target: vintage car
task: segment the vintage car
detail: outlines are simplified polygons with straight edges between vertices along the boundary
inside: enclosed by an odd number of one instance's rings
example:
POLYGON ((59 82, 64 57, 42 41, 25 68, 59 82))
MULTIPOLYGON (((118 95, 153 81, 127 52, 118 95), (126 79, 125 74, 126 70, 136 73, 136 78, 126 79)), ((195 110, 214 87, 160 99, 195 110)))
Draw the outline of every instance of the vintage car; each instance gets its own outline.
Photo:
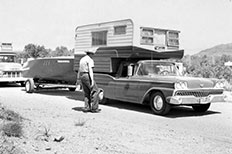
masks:
MULTIPOLYGON (((94 72, 94 77, 98 86, 104 90, 104 99, 103 103, 107 103, 109 99, 141 104, 149 104, 154 114, 163 115, 167 114, 172 106, 183 105, 187 105, 192 106, 193 109, 198 112, 203 112, 207 111, 211 103, 220 102, 224 102, 223 87, 223 82, 219 80, 216 82, 210 79, 183 76, 180 72, 175 62, 168 60, 170 55, 177 58, 182 57, 183 51, 179 50, 171 53, 161 53, 147 50, 142 48, 132 47, 114 48, 114 49, 107 47, 100 47, 94 57, 95 65, 94 72)), ((76 63, 74 64, 78 65, 78 59, 80 58, 77 54, 75 57, 76 63)))
POLYGON ((159 114, 163 115, 168 113, 172 105, 191 105, 194 110, 204 112, 210 107, 210 103, 219 102, 224 101, 223 90, 223 85, 221 82, 215 83, 209 79, 201 78, 187 77, 181 76, 177 68, 173 62, 164 61, 148 60, 141 60, 141 61, 122 64, 120 74, 119 72, 119 77, 114 77, 100 74, 96 74, 96 79, 98 83, 106 91, 105 97, 109 96, 109 98, 124 101, 138 103, 142 104, 148 102, 149 102, 152 110, 155 114, 159 114), (133 67, 134 71, 130 74, 124 75, 123 68, 126 66, 133 67), (103 78, 105 81, 104 83, 103 78))

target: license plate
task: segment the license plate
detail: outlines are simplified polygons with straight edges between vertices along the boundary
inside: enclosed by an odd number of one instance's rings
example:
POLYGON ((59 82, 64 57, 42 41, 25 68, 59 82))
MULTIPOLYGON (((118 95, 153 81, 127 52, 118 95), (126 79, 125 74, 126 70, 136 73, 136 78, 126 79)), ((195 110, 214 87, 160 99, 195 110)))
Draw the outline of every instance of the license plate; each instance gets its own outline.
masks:
POLYGON ((209 98, 207 97, 201 97, 203 98, 199 98, 198 102, 199 100, 199 103, 202 103, 209 102, 209 98))

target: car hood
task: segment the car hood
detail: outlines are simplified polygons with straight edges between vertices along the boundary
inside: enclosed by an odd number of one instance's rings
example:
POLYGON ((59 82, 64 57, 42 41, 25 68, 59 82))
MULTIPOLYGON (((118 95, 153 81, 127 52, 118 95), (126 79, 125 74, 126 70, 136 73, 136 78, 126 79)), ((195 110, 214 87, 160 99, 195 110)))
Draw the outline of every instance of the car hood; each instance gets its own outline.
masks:
POLYGON ((182 81, 187 82, 188 88, 213 88, 215 84, 214 84, 213 80, 212 80, 208 78, 189 77, 177 77, 176 79, 180 81, 182 81))
POLYGON ((187 82, 188 88, 213 88, 215 84, 214 81, 208 78, 193 77, 177 76, 151 76, 153 77, 149 76, 143 76, 142 78, 140 77, 139 76, 140 80, 145 80, 151 82, 151 81, 154 82, 170 83, 181 82, 187 82))

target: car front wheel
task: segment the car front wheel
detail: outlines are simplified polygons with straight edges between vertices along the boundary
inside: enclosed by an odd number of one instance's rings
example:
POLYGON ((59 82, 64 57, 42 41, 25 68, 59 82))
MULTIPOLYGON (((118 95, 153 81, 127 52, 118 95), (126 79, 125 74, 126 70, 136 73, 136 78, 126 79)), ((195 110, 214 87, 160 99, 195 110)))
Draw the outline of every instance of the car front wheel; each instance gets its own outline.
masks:
POLYGON ((156 92, 152 94, 150 98, 150 106, 154 114, 161 115, 165 115, 169 112, 171 107, 166 101, 162 93, 160 92, 156 92))

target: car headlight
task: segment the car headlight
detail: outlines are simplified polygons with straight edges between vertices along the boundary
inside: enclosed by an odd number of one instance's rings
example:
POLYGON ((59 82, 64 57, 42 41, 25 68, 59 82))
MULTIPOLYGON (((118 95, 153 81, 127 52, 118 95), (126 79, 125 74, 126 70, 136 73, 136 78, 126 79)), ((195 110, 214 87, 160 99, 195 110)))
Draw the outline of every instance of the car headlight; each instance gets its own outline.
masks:
POLYGON ((224 81, 217 81, 214 87, 215 88, 224 88, 225 86, 225 85, 224 81))
POLYGON ((176 82, 174 86, 175 86, 175 89, 187 89, 187 82, 176 82))
POLYGON ((3 76, 4 72, 2 71, 0 71, 0 76, 3 76))

